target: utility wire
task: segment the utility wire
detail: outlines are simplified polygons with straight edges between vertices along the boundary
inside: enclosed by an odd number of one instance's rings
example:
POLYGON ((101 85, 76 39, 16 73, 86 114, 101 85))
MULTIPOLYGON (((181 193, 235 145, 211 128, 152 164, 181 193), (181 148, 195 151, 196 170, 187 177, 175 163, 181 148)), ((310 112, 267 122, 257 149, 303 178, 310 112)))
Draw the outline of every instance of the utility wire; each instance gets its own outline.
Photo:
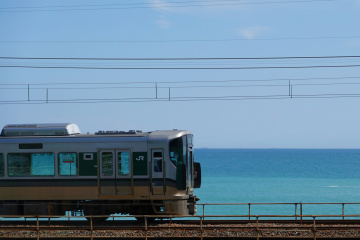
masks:
MULTIPOLYGON (((111 86, 113 87, 55 87, 49 88, 41 87, 43 88, 35 87, 31 87, 31 90, 47 90, 45 89, 52 90, 92 90, 113 89, 163 89, 167 89, 170 87, 168 86, 160 86, 154 87, 156 86, 148 87, 117 87, 111 86)), ((286 87, 289 85, 285 84, 280 84, 282 85, 276 84, 278 85, 232 85, 226 86, 222 85, 222 86, 218 85, 214 86, 172 86, 169 88, 175 89, 179 89, 200 88, 233 88, 254 87, 286 87)), ((4 88, 0 87, 0 90, 20 90, 29 89, 26 87, 16 88, 6 87, 4 88)), ((352 83, 355 85, 360 83, 352 83)), ((336 84, 341 86, 341 83, 336 84)), ((313 84, 316 85, 321 85, 319 84, 313 84)), ((350 85, 350 83, 347 84, 350 85)), ((307 84, 310 85, 312 84, 307 84)))
MULTIPOLYGON (((58 92, 49 99, 49 90, 69 90, 68 88, 40 88, 38 87, 32 88, 28 85, 28 100, 0 100, 0 104, 33 104, 56 103, 95 103, 118 102, 144 102, 181 101, 214 101, 218 100, 225 101, 259 99, 273 99, 306 98, 356 98, 360 97, 359 93, 352 93, 355 89, 347 90, 347 92, 329 93, 304 94, 304 89, 301 90, 302 94, 293 94, 292 87, 295 86, 317 86, 321 87, 326 86, 351 85, 360 85, 360 83, 349 82, 341 83, 321 83, 295 84, 291 83, 291 80, 287 80, 289 85, 281 84, 268 85, 262 84, 263 85, 217 86, 191 86, 171 87, 167 87, 169 90, 169 95, 164 98, 164 91, 161 98, 156 91, 156 97, 134 97, 134 94, 130 97, 116 98, 112 98, 108 91, 106 98, 98 98, 56 99, 58 92), (184 88, 218 88, 220 87, 228 88, 245 87, 278 87, 276 92, 282 91, 280 92, 286 91, 286 94, 258 95, 230 95, 216 96, 218 93, 212 93, 212 96, 179 96, 180 92, 177 93, 177 96, 170 96, 170 89, 175 88, 175 89, 184 88), (31 99, 31 92, 35 90, 46 90, 46 98, 41 100, 35 99, 31 99), (288 86, 290 91, 285 90, 288 86)), ((14 88, 0 88, 0 90, 14 90, 14 88)), ((77 91, 82 88, 72 88, 69 89, 77 91)), ((76 96, 84 95, 81 93, 76 91, 76 96)), ((322 93, 324 90, 329 91, 329 89, 321 89, 322 93)), ((159 87, 156 84, 156 89, 165 87, 159 87)), ((146 95, 151 95, 151 92, 147 92, 146 95)), ((94 90, 94 88, 83 88, 84 89, 89 89, 94 90)), ((99 91, 100 90, 105 88, 98 87, 99 91)), ((15 90, 19 90, 21 88, 15 88, 15 90)), ((111 87, 115 89, 120 87, 111 87)), ((131 87, 135 89, 140 87, 131 87)), ((35 96, 40 97, 37 93, 35 96)), ((338 87, 335 91, 339 91, 338 87)), ((312 89, 306 89, 308 90, 312 91, 312 89)), ((20 90, 26 89, 25 87, 20 90)), ((109 89, 107 86, 105 89, 109 89)))
POLYGON ((18 57, 0 56, 0 60, 8 60, 9 62, 0 64, 0 68, 26 68, 59 69, 81 69, 86 70, 90 69, 99 70, 228 70, 232 69, 236 70, 253 69, 280 69, 311 68, 340 68, 359 67, 359 64, 351 64, 350 60, 358 60, 360 57, 359 55, 340 55, 336 56, 291 56, 269 57, 202 57, 174 58, 91 58, 69 57, 18 57), (97 66, 92 65, 88 66, 83 64, 76 66, 73 65, 67 66, 62 63, 57 63, 56 65, 45 63, 47 65, 41 65, 30 63, 12 63, 12 61, 19 61, 17 60, 30 61, 37 61, 41 60, 52 61, 79 61, 94 62, 97 66), (245 66, 248 64, 264 64, 268 61, 278 61, 272 64, 286 64, 285 66, 245 66), (310 63, 316 64, 315 60, 322 60, 322 63, 327 60, 326 64, 322 65, 305 65, 310 63), (116 63, 116 65, 105 65, 97 63, 96 62, 106 62, 109 61, 116 63), (141 66, 142 64, 149 63, 160 64, 162 66, 141 66), (340 64, 331 63, 329 60, 342 60, 340 64), (178 67, 168 67, 163 65, 171 64, 182 65, 178 67), (299 60, 306 60, 301 64, 306 64, 301 66, 299 60), (347 60, 350 64, 346 64, 343 60, 347 60), (130 61, 137 65, 129 65, 130 61), (224 67, 220 65, 234 65, 224 67), (191 67, 187 67, 186 64, 191 64, 191 67), (287 62, 295 60, 298 62, 287 62), (248 63, 242 61, 252 61, 248 63), (115 62, 121 62, 121 66, 120 64, 115 62), (293 65, 297 63, 297 67, 293 65), (194 65, 201 65, 198 67, 194 65), (215 67, 210 65, 216 65, 215 67), (291 66, 287 64, 292 64, 291 66))
POLYGON ((59 6, 51 6, 29 7, 16 7, 0 8, 0 13, 4 13, 15 12, 19 13, 24 12, 40 12, 63 11, 78 11, 101 10, 120 10, 143 9, 158 9, 177 8, 198 7, 221 6, 253 5, 283 4, 304 3, 321 2, 325 2, 338 1, 336 0, 293 0, 289 1, 251 2, 240 2, 236 0, 219 1, 213 0, 206 0, 198 1, 192 0, 194 1, 189 1, 161 2, 149 4, 150 3, 131 3, 113 4, 91 5, 81 5, 59 6))
POLYGON ((24 86, 33 85, 31 86, 52 85, 115 85, 138 84, 172 84, 205 83, 219 83, 242 82, 267 82, 284 81, 288 82, 289 80, 294 81, 308 81, 319 80, 324 81, 331 80, 354 79, 360 80, 360 76, 344 76, 342 77, 320 77, 298 78, 283 78, 273 79, 275 78, 267 79, 243 79, 221 80, 197 80, 175 81, 144 81, 122 82, 66 82, 52 83, 54 82, 44 83, 0 83, 0 86, 24 86))
MULTIPOLYGON (((258 99, 267 100, 273 100, 297 98, 356 98, 360 97, 355 88, 347 89, 346 92, 341 92, 340 88, 331 88, 336 93, 328 93, 330 88, 322 88, 320 87, 347 85, 360 85, 360 82, 339 82, 339 80, 349 79, 356 80, 360 80, 360 77, 352 76, 347 76, 343 77, 316 77, 310 78, 282 79, 229 80, 217 81, 177 81, 173 82, 169 81, 159 82, 133 82, 111 83, 44 83, 22 84, 0 84, 0 91, 7 91, 10 98, 9 90, 22 90, 27 89, 27 100, 0 100, 0 104, 45 104, 49 103, 53 104, 68 103, 98 103, 117 102, 121 103, 130 102, 165 102, 169 101, 180 102, 203 101, 224 101, 247 100, 254 100, 258 99), (112 92, 106 91, 106 98, 82 98, 56 99, 56 96, 61 96, 60 90, 72 90, 77 91, 75 96, 95 96, 95 91, 90 95, 84 92, 78 90, 93 90, 122 89, 120 88, 129 89, 156 89, 156 97, 144 97, 144 92, 140 94, 136 93, 142 97, 136 97, 136 94, 128 94, 129 98, 122 94, 123 98, 111 98, 112 92), (192 92, 185 91, 183 92, 178 91, 175 95, 170 95, 170 89, 203 88, 225 88, 245 88, 243 87, 263 88, 274 89, 273 94, 267 95, 258 94, 252 95, 248 90, 244 91, 245 95, 220 95, 218 91, 214 92, 209 91, 205 92, 207 96, 198 96, 199 91, 192 96, 180 96, 182 92, 188 95, 192 92), (36 99, 32 99, 32 96, 40 97, 39 92, 32 93, 37 90, 45 91, 46 95, 42 100, 36 99), (168 86, 164 87, 163 84, 191 84, 193 83, 201 83, 207 85, 198 85, 168 86), (292 90, 293 87, 317 87, 316 89, 310 88, 300 88, 302 93, 294 94, 292 90), (157 89, 169 89, 169 95, 163 92, 159 96, 157 89), (261 84, 253 84, 233 85, 237 82, 239 83, 256 82, 261 84), (143 84, 143 86, 124 86, 124 84, 136 84, 143 84), (314 92, 313 90, 320 91, 320 93, 312 94, 306 94, 306 91, 314 92), (231 85, 208 85, 215 83, 228 83, 231 85), (296 81, 322 81, 320 82, 300 83, 296 81), (55 87, 58 85, 72 85, 68 87, 55 87), (323 82, 325 81, 337 81, 335 82, 323 82), (153 86, 147 86, 144 84, 150 84, 153 86), (81 87, 84 85, 90 85, 86 87, 81 87), (48 92, 51 91, 51 98, 48 92), (282 92, 287 94, 278 94, 282 92), (80 85, 80 87, 73 87, 80 85)), ((155 92, 145 92, 146 96, 152 96, 155 92)), ((114 96, 119 96, 118 90, 114 96)), ((234 93, 239 94, 237 90, 234 93)), ((3 97, 7 95, 0 95, 3 97)))
POLYGON ((78 60, 101 61, 187 61, 210 60, 268 60, 291 59, 327 59, 350 58, 360 58, 360 55, 335 55, 333 56, 294 56, 272 57, 205 57, 203 58, 199 57, 179 58, 97 58, 63 57, 16 57, 0 56, 0 59, 15 60, 78 60))
POLYGON ((65 104, 104 103, 118 103, 141 102, 184 102, 207 101, 228 101, 251 100, 274 100, 295 99, 299 98, 300 99, 326 98, 359 98, 360 94, 335 94, 312 94, 304 95, 306 94, 298 95, 256 95, 234 96, 229 96, 207 97, 175 97, 170 99, 168 98, 134 98, 112 99, 80 99, 58 100, 34 100, 26 101, 28 100, 6 101, 0 101, 0 105, 11 104, 65 104))
MULTIPOLYGON (((288 87, 288 84, 261 84, 257 85, 217 85, 211 86, 207 85, 185 86, 152 86, 144 87, 146 86, 138 87, 117 87, 112 86, 106 87, 53 87, 31 87, 31 90, 92 90, 115 89, 169 89, 167 88, 175 89, 179 89, 202 88, 243 88, 250 87, 248 88, 255 87, 288 87)), ((360 85, 360 82, 354 83, 356 82, 348 83, 350 82, 342 83, 339 82, 335 83, 318 83, 296 84, 291 83, 291 86, 326 86, 347 85, 360 85)), ((0 90, 20 90, 29 89, 28 87, 0 87, 0 90)))
POLYGON ((41 69, 68 69, 91 70, 247 70, 270 69, 299 69, 322 68, 347 68, 360 67, 357 63, 352 65, 325 65, 303 66, 274 66, 252 67, 97 67, 67 66, 42 66, 20 65, 0 65, 0 68, 18 68, 41 69))
POLYGON ((13 44, 19 43, 23 44, 24 43, 38 43, 42 44, 47 43, 102 43, 161 43, 184 42, 223 42, 246 41, 271 41, 294 40, 313 40, 336 39, 353 39, 360 38, 360 36, 320 36, 318 37, 290 37, 268 38, 258 38, 250 39, 244 38, 222 39, 178 39, 156 40, 0 40, 0 43, 15 43, 13 44))
POLYGON ((162 6, 167 4, 171 4, 182 3, 180 4, 189 3, 214 3, 237 2, 237 4, 267 4, 280 3, 313 2, 317 2, 338 1, 336 0, 299 0, 281 1, 263 2, 265 1, 259 2, 239 2, 239 0, 192 0, 190 1, 178 1, 160 2, 156 2, 148 3, 150 2, 128 3, 106 4, 97 4, 89 5, 91 4, 83 5, 65 5, 49 6, 27 7, 1 7, 0 10, 22 9, 26 9, 57 8, 78 7, 99 7, 120 6, 129 6, 146 5, 146 6, 150 5, 154 6, 158 5, 162 6))

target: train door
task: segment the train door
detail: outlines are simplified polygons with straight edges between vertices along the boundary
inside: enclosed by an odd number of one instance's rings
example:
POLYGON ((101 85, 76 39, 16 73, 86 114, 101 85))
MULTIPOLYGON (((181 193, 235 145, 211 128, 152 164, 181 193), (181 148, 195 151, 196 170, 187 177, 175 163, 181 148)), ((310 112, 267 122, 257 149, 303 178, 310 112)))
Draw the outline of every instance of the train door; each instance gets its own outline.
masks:
POLYGON ((116 189, 117 187, 116 194, 119 195, 133 195, 134 190, 133 185, 132 169, 131 152, 128 150, 116 150, 116 189))
POLYGON ((151 152, 152 156, 151 161, 152 171, 151 186, 151 190, 153 195, 164 195, 166 190, 165 171, 165 165, 163 151, 162 149, 153 149, 151 152))
POLYGON ((99 195, 133 195, 133 182, 132 171, 131 152, 128 150, 113 149, 115 150, 100 150, 100 157, 99 182, 99 195))

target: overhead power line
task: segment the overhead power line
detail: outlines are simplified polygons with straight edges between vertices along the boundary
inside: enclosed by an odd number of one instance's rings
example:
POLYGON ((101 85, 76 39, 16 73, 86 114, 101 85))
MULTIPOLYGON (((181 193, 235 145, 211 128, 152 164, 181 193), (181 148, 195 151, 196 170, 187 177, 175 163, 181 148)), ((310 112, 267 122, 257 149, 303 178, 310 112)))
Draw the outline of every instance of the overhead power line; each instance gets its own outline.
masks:
POLYGON ((93 67, 71 66, 42 66, 20 65, 0 65, 0 68, 18 68, 41 69, 68 69, 91 70, 247 70, 270 69, 299 69, 322 68, 347 68, 360 67, 360 64, 355 64, 351 65, 326 65, 304 66, 274 66, 252 67, 93 67))
POLYGON ((273 56, 269 57, 198 57, 176 58, 166 57, 168 58, 119 58, 81 57, 18 57, 0 56, 0 60, 7 60, 7 62, 0 62, 0 68, 22 68, 45 69, 66 69, 95 70, 223 70, 280 69, 292 69, 323 68, 345 68, 360 67, 359 63, 360 55, 340 55, 336 56, 283 56, 277 57, 273 56), (76 61, 77 64, 69 63, 76 61))
MULTIPOLYGON (((169 89, 167 88, 176 89, 183 89, 198 88, 202 89, 211 88, 230 88, 261 87, 261 88, 268 87, 287 87, 289 84, 255 84, 251 85, 215 85, 211 86, 211 85, 177 86, 155 86, 157 87, 151 86, 135 86, 137 87, 131 86, 106 86, 108 87, 103 86, 99 87, 100 86, 86 87, 31 87, 31 90, 92 90, 115 89, 169 89)), ((337 86, 344 85, 360 85, 360 82, 338 82, 334 83, 311 83, 291 84, 291 86, 332 86, 339 85, 337 86)), ((30 84, 26 85, 26 87, 24 83, 22 87, 0 87, 0 90, 20 90, 29 89, 28 86, 34 86, 30 84)), ((106 85, 105 83, 101 85, 106 85)), ((156 83, 159 84, 161 83, 156 83)))
MULTIPOLYGON (((350 85, 359 86, 360 82, 353 82, 297 83, 297 81, 323 80, 332 81, 342 79, 353 79, 360 80, 360 77, 334 77, 330 78, 313 78, 283 79, 255 80, 236 80, 214 81, 192 81, 170 82, 136 82, 136 84, 142 84, 139 86, 118 86, 126 84, 130 85, 135 83, 135 82, 109 83, 56 83, 22 84, 0 84, 0 90, 11 91, 16 90, 17 94, 27 89, 27 100, 0 100, 0 104, 26 104, 59 103, 78 103, 123 102, 185 101, 231 100, 264 99, 303 98, 330 98, 359 97, 354 88, 345 92, 332 93, 304 94, 293 94, 293 87, 307 87, 305 91, 313 90, 315 86, 317 90, 328 92, 330 88, 323 87, 343 86, 350 85), (275 92, 288 92, 284 95, 233 95, 219 96, 218 91, 209 90, 222 88, 229 92, 235 89, 245 88, 260 89, 275 92), (201 94, 186 97, 174 96, 170 94, 173 89, 182 91, 180 93, 187 93, 180 89, 209 89, 207 92, 212 91, 210 96, 200 96, 201 94), (68 94, 72 92, 76 96, 86 95, 87 96, 95 96, 106 90, 106 98, 66 99, 53 99, 62 90, 66 90, 68 94), (131 97, 115 98, 111 98, 112 94, 119 95, 119 89, 133 89, 137 90, 131 94, 131 97), (268 81, 268 84, 264 84, 216 85, 209 85, 221 82, 222 84, 231 83, 241 83, 249 81, 268 81), (162 89, 168 89, 168 97, 160 97, 157 91, 162 89), (34 100, 31 96, 39 96, 39 93, 47 93, 43 100, 34 100), (143 94, 150 95, 153 90, 153 98, 133 97, 137 95, 143 96, 143 94), (139 94, 138 89, 146 89, 150 90, 139 94), (200 83, 206 83, 206 85, 191 85, 188 83, 200 83), (66 85, 66 87, 58 87, 53 85, 66 85), (90 85, 87 86, 73 87, 75 85, 90 85), (176 83, 189 84, 177 86, 176 83), (277 83, 274 84, 275 81, 281 81, 281 84, 277 83), (50 91, 52 94, 50 98, 50 91)), ((299 88, 300 91, 304 93, 304 88, 299 88)), ((246 89, 245 93, 251 93, 246 89)), ((339 91, 337 87, 334 91, 339 91)))
POLYGON ((346 76, 342 77, 324 77, 281 79, 230 80, 214 81, 208 80, 150 82, 90 83, 46 83, 18 84, 14 83, 0 84, 0 91, 7 94, 0 94, 0 104, 49 104, 76 103, 141 102, 172 102, 211 101, 260 100, 272 100, 299 98, 309 99, 310 98, 360 98, 360 93, 357 88, 360 84, 360 77, 352 76, 346 76), (343 88, 339 86, 350 86, 354 87, 343 88), (347 79, 351 81, 338 81, 347 79))
POLYGON ((337 56, 303 56, 257 57, 210 57, 164 58, 123 58, 75 57, 18 57, 0 56, 0 68, 22 68, 45 69, 68 69, 91 70, 230 70, 275 69, 296 69, 319 68, 351 68, 360 66, 359 59, 360 55, 341 55, 337 56), (73 64, 74 60, 77 64, 73 64))
POLYGON ((179 8, 198 7, 221 6, 253 5, 283 4, 305 3, 322 2, 327 2, 338 1, 336 0, 298 0, 276 1, 258 1, 240 2, 236 0, 224 0, 220 1, 216 0, 194 0, 190 1, 184 1, 162 2, 158 2, 150 3, 146 2, 138 3, 128 3, 110 4, 88 5, 73 5, 51 6, 27 7, 14 7, 0 8, 0 13, 14 12, 23 13, 27 12, 31 12, 68 11, 78 11, 111 10, 121 10, 144 9, 158 9, 179 8))
MULTIPOLYGON (((296 82, 320 81, 322 82, 326 81, 343 80, 360 80, 360 76, 344 76, 340 77, 319 77, 297 78, 281 78, 259 79, 241 79, 219 80, 195 80, 173 81, 142 81, 108 82, 61 82, 27 83, 0 83, 0 86, 20 87, 15 89, 23 89, 31 86, 32 90, 35 85, 37 87, 42 86, 42 89, 52 89, 55 85, 61 86, 82 86, 86 85, 93 86, 97 89, 99 88, 99 85, 109 85, 112 87, 122 85, 153 85, 150 87, 143 87, 146 88, 154 88, 154 85, 159 84, 171 84, 175 85, 184 84, 213 84, 217 83, 224 84, 233 83, 256 82, 284 82, 288 83, 289 81, 296 82)), ((323 83, 324 85, 329 84, 335 84, 332 82, 330 83, 323 83)), ((343 82, 334 82, 337 84, 343 84, 343 82)), ((5 89, 2 87, 0 87, 0 89, 5 89)), ((261 86, 260 84, 255 86, 261 86)), ((296 85, 301 85, 299 84, 293 84, 296 85)), ((309 84, 314 84, 313 82, 309 84)), ((75 89, 79 89, 78 87, 75 89)))
POLYGON ((1 56, 0 59, 17 60, 80 60, 103 61, 183 61, 212 60, 268 60, 291 59, 328 59, 351 58, 360 58, 360 55, 339 55, 337 56, 293 56, 271 57, 200 57, 178 58, 98 58, 94 57, 92 58, 70 57, 15 57, 1 56))
POLYGON ((275 100, 298 99, 308 99, 321 98, 325 99, 332 98, 360 98, 360 94, 350 94, 331 93, 327 94, 315 94, 287 95, 243 95, 224 96, 202 97, 188 97, 156 98, 131 98, 113 99, 109 98, 105 99, 79 99, 57 100, 32 100, 30 101, 26 100, 4 101, 0 101, 0 105, 11 104, 68 104, 105 103, 127 103, 131 102, 135 103, 148 102, 184 102, 207 101, 229 101, 252 100, 275 100))
POLYGON ((244 38, 220 39, 179 39, 147 40, 90 40, 0 40, 0 43, 22 44, 27 43, 38 44, 38 43, 42 44, 47 43, 49 44, 56 43, 161 43, 184 42, 225 42, 248 41, 271 41, 294 40, 313 40, 336 39, 353 39, 360 38, 360 36, 321 36, 315 37, 289 37, 267 38, 250 38, 252 39, 244 38))

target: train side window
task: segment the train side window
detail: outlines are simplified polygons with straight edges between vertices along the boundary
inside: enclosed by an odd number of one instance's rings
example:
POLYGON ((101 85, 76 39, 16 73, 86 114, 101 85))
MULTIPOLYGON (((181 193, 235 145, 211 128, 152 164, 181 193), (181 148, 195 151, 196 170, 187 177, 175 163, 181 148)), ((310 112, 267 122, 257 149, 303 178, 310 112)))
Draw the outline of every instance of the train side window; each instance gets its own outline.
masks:
POLYGON ((163 163, 162 152, 154 152, 153 154, 153 158, 154 172, 163 172, 163 163))
POLYGON ((130 173, 129 158, 129 152, 119 152, 117 153, 118 167, 118 175, 122 176, 127 175, 130 173))
POLYGON ((101 153, 102 161, 102 176, 113 176, 113 153, 111 152, 103 152, 101 153))
POLYGON ((8 166, 8 175, 11 177, 21 177, 42 176, 55 176, 55 160, 54 153, 9 153, 7 158, 8 166))
POLYGON ((0 177, 4 177, 4 157, 3 153, 0 153, 0 177))
POLYGON ((77 174, 77 157, 76 153, 59 153, 59 175, 64 176, 76 176, 77 174))

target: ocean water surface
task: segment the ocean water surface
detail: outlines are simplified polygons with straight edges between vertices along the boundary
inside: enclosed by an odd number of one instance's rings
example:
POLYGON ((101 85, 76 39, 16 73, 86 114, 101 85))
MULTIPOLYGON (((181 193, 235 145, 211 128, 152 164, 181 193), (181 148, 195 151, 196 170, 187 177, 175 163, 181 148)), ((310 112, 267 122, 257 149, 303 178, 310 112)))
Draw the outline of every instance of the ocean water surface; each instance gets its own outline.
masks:
MULTIPOLYGON (((230 205, 222 206, 214 205, 206 206, 203 210, 202 205, 198 205, 198 216, 204 212, 207 215, 247 215, 249 211, 249 203, 251 203, 251 215, 295 215, 295 203, 303 203, 303 214, 310 215, 342 215, 342 204, 312 205, 306 203, 360 203, 360 149, 194 149, 194 155, 195 161, 200 162, 202 169, 202 183, 201 188, 195 190, 195 194, 200 199, 199 204, 223 203, 228 204, 238 203, 242 205, 230 205), (258 205, 253 203, 285 203, 281 205, 258 205)), ((345 214, 360 215, 360 204, 345 204, 345 214)), ((297 214, 300 214, 300 208, 298 204, 297 214)))
MULTIPOLYGON (((202 185, 200 189, 196 189, 196 194, 200 199, 200 203, 360 203, 360 149, 195 149, 194 155, 196 161, 200 162, 202 167, 202 185)), ((295 214, 294 205, 255 205, 251 207, 251 214, 295 214)), ((342 205, 303 205, 303 214, 342 214, 342 205)), ((238 206, 206 206, 206 214, 248 214, 248 204, 238 206)), ((345 214, 360 214, 360 205, 345 205, 345 214)), ((202 213, 201 207, 198 213, 202 213)))

